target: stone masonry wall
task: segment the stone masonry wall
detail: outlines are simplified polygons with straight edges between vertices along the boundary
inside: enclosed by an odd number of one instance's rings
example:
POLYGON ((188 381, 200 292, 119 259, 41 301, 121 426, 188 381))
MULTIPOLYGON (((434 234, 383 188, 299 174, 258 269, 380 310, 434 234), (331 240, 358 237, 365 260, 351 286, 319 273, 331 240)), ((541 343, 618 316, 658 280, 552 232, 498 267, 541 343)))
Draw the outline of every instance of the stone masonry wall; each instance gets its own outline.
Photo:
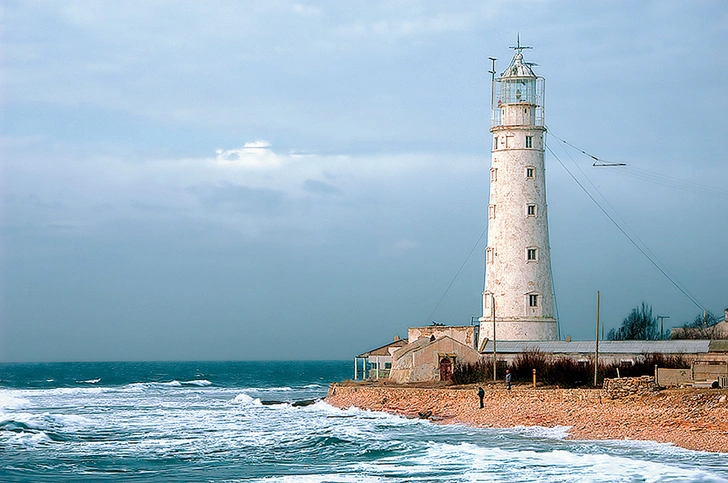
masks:
POLYGON ((610 379, 604 379, 603 390, 605 396, 611 399, 617 399, 635 395, 642 395, 660 391, 656 383, 653 376, 641 376, 639 377, 630 377, 610 379))

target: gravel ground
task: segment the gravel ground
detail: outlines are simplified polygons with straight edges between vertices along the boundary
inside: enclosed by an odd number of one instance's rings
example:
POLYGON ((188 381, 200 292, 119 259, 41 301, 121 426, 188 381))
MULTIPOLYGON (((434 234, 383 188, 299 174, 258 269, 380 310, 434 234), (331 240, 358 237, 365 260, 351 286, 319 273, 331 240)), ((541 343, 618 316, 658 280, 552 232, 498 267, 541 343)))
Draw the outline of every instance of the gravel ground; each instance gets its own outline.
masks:
POLYGON ((472 426, 504 428, 518 426, 571 427, 568 438, 581 440, 622 439, 649 440, 672 444, 692 450, 728 453, 728 389, 669 389, 646 395, 613 400, 606 398, 600 389, 584 389, 534 388, 530 386, 514 386, 510 392, 501 385, 485 385, 484 409, 479 409, 477 390, 478 386, 438 387, 403 386, 352 382, 332 384, 326 400, 331 405, 342 408, 352 407, 389 412, 411 417, 426 416, 441 423, 464 423, 472 426))

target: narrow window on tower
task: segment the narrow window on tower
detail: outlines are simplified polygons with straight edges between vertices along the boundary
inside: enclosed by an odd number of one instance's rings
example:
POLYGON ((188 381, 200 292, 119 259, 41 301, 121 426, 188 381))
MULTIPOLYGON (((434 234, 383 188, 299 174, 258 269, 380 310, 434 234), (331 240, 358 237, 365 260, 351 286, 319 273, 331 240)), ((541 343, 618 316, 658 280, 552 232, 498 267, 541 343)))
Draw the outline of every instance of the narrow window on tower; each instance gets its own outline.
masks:
POLYGON ((497 150, 498 148, 498 136, 494 136, 494 150, 497 150))
POLYGON ((538 294, 529 294, 528 297, 528 301, 529 307, 538 307, 538 298, 539 298, 538 294))
POLYGON ((530 262, 534 262, 538 260, 538 255, 537 248, 533 247, 531 248, 527 248, 527 261, 530 262))
POLYGON ((526 178, 529 179, 535 179, 535 167, 526 167, 526 178))
POLYGON ((493 219, 495 218, 496 210, 496 205, 492 204, 491 203, 488 207, 489 218, 493 219))
POLYGON ((490 173, 491 171, 491 182, 495 182, 497 179, 497 168, 491 168, 490 173))
POLYGON ((534 147, 532 145, 533 137, 531 136, 526 136, 525 140, 526 148, 530 148, 534 147))
POLYGON ((493 263, 494 261, 494 250, 492 247, 488 247, 487 249, 486 247, 486 262, 489 263, 493 263))
POLYGON ((534 204, 527 204, 527 216, 535 217, 536 215, 536 205, 534 204))

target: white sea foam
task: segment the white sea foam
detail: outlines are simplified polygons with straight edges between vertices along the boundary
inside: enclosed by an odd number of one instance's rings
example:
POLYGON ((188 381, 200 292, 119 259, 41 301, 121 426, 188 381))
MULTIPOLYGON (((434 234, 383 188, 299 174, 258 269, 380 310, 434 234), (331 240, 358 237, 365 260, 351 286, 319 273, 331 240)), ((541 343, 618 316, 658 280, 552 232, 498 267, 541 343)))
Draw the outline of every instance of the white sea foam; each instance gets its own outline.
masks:
POLYGON ((53 442, 49 435, 42 431, 37 432, 25 432, 15 433, 10 437, 8 442, 14 444, 22 446, 33 446, 46 443, 53 442))
MULTIPOLYGON (((82 381, 83 383, 90 384, 96 384, 100 382, 101 380, 101 378, 97 378, 95 379, 91 379, 82 381)), ((77 382, 79 382, 78 380, 77 382)))
POLYGON ((133 392, 144 391, 152 389, 177 388, 187 386, 204 387, 212 385, 212 382, 202 379, 200 380, 180 381, 176 380, 161 382, 143 382, 131 383, 123 387, 121 390, 129 392, 133 392))
POLYGON ((27 407, 31 406, 31 402, 27 399, 15 396, 11 391, 0 390, 0 409, 18 409, 27 407))
POLYGON ((202 379, 200 380, 183 381, 182 384, 184 385, 201 386, 199 387, 211 386, 212 382, 208 380, 202 379))
POLYGON ((359 475, 344 475, 337 473, 331 473, 329 474, 297 475, 287 476, 266 477, 259 479, 246 480, 244 481, 257 482, 292 483, 324 483, 381 483, 385 481, 382 477, 359 475))
POLYGON ((286 386, 282 387, 257 387, 245 388, 244 391, 247 392, 265 393, 266 392, 289 392, 295 389, 291 387, 286 386))
POLYGON ((556 426, 551 428, 539 426, 517 426, 503 431, 514 432, 528 436, 549 439, 556 439, 561 440, 566 438, 572 426, 556 426))
POLYGON ((79 428, 86 427, 93 424, 92 420, 83 416, 74 414, 70 414, 44 413, 44 417, 45 417, 65 427, 70 428, 79 428))
POLYGON ((256 399, 255 399, 247 394, 243 393, 241 393, 236 396, 232 401, 232 403, 244 405, 248 405, 253 404, 256 399))
MULTIPOLYGON (((480 446, 472 443, 449 444, 430 442, 424 455, 412 458, 408 463, 416 463, 413 472, 426 472, 428 468, 449 465, 470 468, 469 472, 473 476, 479 475, 490 478, 503 466, 514 467, 531 468, 535 479, 542 481, 563 481, 564 470, 577 481, 604 481, 605 475, 609 475, 608 481, 636 481, 656 482, 673 479, 696 479, 709 478, 710 474, 697 468, 684 468, 664 462, 646 461, 608 453, 582 454, 566 450, 541 451, 504 449, 480 446)), ((518 479, 509 481, 524 481, 530 478, 518 479)))
POLYGON ((80 387, 76 388, 55 388, 42 391, 50 395, 63 395, 86 394, 99 394, 107 391, 109 388, 101 387, 80 387))

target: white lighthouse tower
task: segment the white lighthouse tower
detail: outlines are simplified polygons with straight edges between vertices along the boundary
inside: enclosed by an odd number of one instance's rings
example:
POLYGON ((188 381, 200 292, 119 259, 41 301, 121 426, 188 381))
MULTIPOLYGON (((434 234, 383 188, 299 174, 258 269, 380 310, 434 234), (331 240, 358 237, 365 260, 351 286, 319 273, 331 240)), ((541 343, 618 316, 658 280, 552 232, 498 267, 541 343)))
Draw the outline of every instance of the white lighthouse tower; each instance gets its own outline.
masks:
POLYGON ((558 322, 555 316, 546 202, 544 162, 544 79, 535 75, 531 64, 524 62, 522 51, 530 47, 522 47, 519 40, 511 63, 494 83, 491 132, 493 136, 492 161, 490 172, 490 200, 488 208, 488 242, 486 250, 486 281, 483 296, 483 315, 480 319, 480 345, 486 338, 500 340, 558 340, 558 322))

